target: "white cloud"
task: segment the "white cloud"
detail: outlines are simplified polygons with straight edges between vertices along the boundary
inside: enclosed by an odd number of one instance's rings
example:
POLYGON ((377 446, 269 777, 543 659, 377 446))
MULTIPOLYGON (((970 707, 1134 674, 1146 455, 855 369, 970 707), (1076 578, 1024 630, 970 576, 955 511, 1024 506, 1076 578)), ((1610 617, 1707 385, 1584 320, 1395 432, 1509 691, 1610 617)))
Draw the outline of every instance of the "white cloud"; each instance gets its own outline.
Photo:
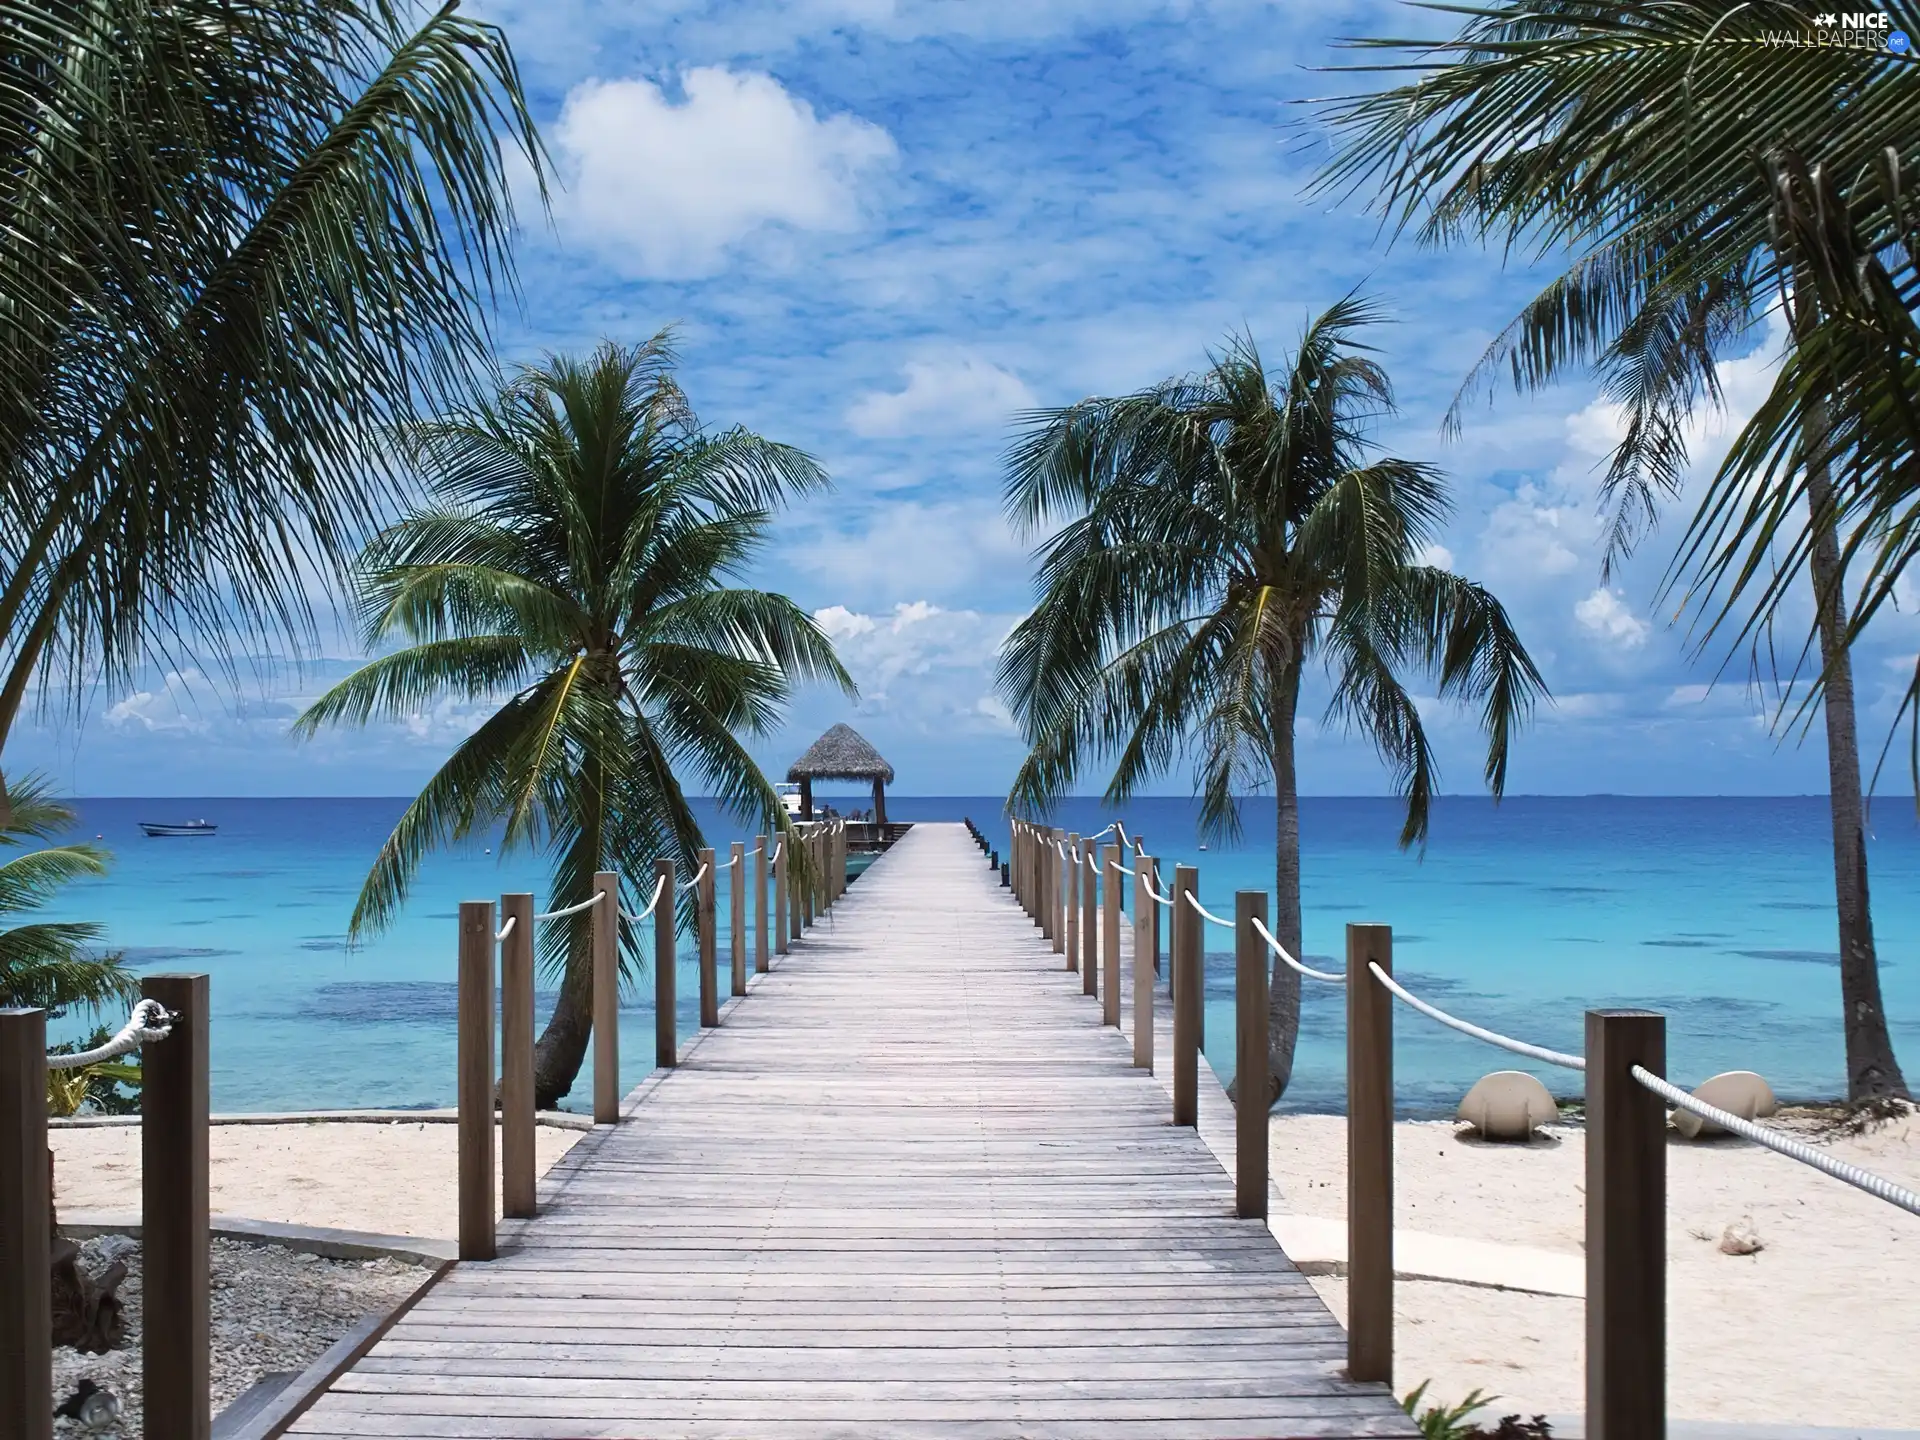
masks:
POLYGON ((932 503, 895 499, 868 511, 863 528, 815 533, 786 553, 792 563, 843 588, 857 584, 859 593, 883 598, 907 592, 941 596, 977 591, 983 583, 1001 581, 1007 573, 1025 574, 1029 565, 1025 547, 1015 538, 997 507, 981 503, 932 503))
POLYGON ((682 73, 677 98, 647 79, 589 80, 572 89, 550 137, 565 191, 555 197, 555 215, 564 232, 577 235, 623 272, 640 276, 687 277, 713 273, 730 247, 770 227, 841 233, 858 227, 868 207, 868 178, 896 158, 896 146, 885 130, 850 114, 822 116, 768 74, 702 66, 682 73))
POLYGON ((870 438, 1001 430, 1014 412, 1035 406, 1034 396, 1015 374, 977 357, 968 356, 944 361, 911 361, 905 366, 906 386, 900 391, 870 391, 857 398, 846 413, 846 424, 858 435, 870 438))
POLYGON ((1534 482, 1525 482, 1507 499, 1493 507, 1479 537, 1483 568, 1493 580, 1505 577, 1537 579, 1566 575, 1583 564, 1582 555, 1587 550, 1597 526, 1590 511, 1566 494, 1550 494, 1534 482))
POLYGON ((1451 571, 1457 562, 1453 552, 1445 546, 1435 543, 1430 543, 1423 546, 1418 557, 1420 564, 1438 569, 1451 571))
POLYGON ((1551 713, 1561 718, 1576 720, 1600 718, 1618 714, 1624 707, 1625 696, 1612 692, 1587 692, 1561 695, 1554 697, 1551 713))
POLYGON ((206 677, 196 670, 182 672, 169 671, 156 690, 136 690, 104 711, 104 720, 113 728, 154 733, 206 734, 211 728, 193 699, 193 688, 206 686, 206 677))
POLYGON ((1648 623, 1632 613, 1619 592, 1600 586, 1574 606, 1574 618, 1590 633, 1625 650, 1637 649, 1646 643, 1651 628, 1648 623))
POLYGON ((854 612, 842 605, 833 605, 813 612, 813 618, 816 623, 832 640, 839 642, 872 632, 877 624, 871 616, 854 612))
POLYGON ((1001 643, 1013 623, 1012 618, 968 610, 949 610, 925 600, 894 603, 890 612, 864 613, 839 604, 814 611, 814 620, 833 637, 841 658, 860 687, 862 713, 884 712, 910 719, 932 729, 944 724, 1004 733, 1012 729, 1011 715, 989 690, 1001 643))

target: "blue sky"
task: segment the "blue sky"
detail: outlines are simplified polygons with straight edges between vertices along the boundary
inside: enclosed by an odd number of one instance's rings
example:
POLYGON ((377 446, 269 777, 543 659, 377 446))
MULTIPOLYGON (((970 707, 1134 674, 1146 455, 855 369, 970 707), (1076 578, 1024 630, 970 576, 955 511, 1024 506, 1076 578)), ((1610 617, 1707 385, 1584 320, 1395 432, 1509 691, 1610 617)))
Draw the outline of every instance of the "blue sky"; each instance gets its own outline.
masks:
MULTIPOLYGON (((1028 546, 1000 517, 999 461, 1015 411, 1135 388, 1195 367, 1235 327, 1279 353, 1310 314, 1358 286, 1397 317, 1374 337, 1399 389, 1404 412, 1380 437, 1395 452, 1445 466, 1458 500, 1441 547, 1455 567, 1492 585, 1514 613, 1558 700, 1521 740, 1511 782, 1517 792, 1786 793, 1824 790, 1822 747, 1779 742, 1736 666, 1710 691, 1720 652, 1701 660, 1654 601, 1673 527, 1602 587, 1594 467, 1614 424, 1588 387, 1474 407, 1463 437, 1443 439, 1439 421, 1460 379, 1542 277, 1487 253, 1384 246, 1371 219, 1303 190, 1325 147, 1299 100, 1346 84, 1310 68, 1336 62, 1335 36, 1431 23, 1390 4, 1242 0, 484 0, 472 7, 505 25, 522 64, 561 182, 550 223, 530 209, 520 254, 523 303, 499 321, 510 359, 678 326, 687 388, 701 415, 804 446, 829 466, 839 493, 786 517, 756 582, 790 593, 834 634, 864 693, 856 706, 823 694, 801 696, 785 732, 755 746, 779 770, 827 724, 849 718, 889 756, 905 793, 1001 792, 1022 751, 991 686, 996 646, 1030 601, 1028 546)), ((284 731, 303 699, 356 658, 345 644, 308 676, 233 695, 192 672, 146 675, 131 691, 100 695, 82 724, 48 719, 16 738, 8 757, 91 794, 393 794, 413 789, 475 720, 471 706, 449 705, 401 724, 294 746, 284 731)), ((1385 778, 1365 744, 1305 724, 1301 787, 1312 794, 1379 793, 1385 778)), ((1857 652, 1862 703, 1883 722, 1913 662, 1916 605, 1908 604, 1857 652)), ((1471 718, 1431 706, 1448 789, 1472 790, 1479 774, 1471 718)), ((1772 344, 1757 336, 1754 356, 1731 367, 1728 396, 1736 414, 1765 382, 1772 344)), ((1708 419, 1697 438, 1704 465, 1726 423, 1708 419)))

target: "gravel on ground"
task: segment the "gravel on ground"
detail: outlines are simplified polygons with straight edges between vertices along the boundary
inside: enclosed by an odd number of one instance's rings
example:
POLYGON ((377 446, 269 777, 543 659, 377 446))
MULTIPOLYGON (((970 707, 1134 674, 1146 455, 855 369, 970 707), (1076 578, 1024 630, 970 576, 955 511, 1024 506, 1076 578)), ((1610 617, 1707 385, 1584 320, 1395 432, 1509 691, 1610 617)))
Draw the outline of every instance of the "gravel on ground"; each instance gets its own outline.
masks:
MULTIPOLYGON (((212 1408, 215 1415, 265 1375, 301 1372, 367 1314, 383 1311, 407 1298, 428 1276, 420 1266, 388 1257, 364 1261, 329 1259, 280 1247, 215 1238, 212 1242, 211 1345, 212 1408)), ((122 1404, 121 1418, 111 1429, 88 1430, 69 1418, 56 1420, 56 1435, 94 1440, 139 1440, 143 1433, 140 1330, 142 1316, 141 1257, 138 1240, 121 1234, 93 1238, 83 1245, 82 1267, 96 1274, 117 1257, 126 1260, 130 1273, 119 1290, 128 1323, 123 1347, 105 1355, 84 1354, 65 1347, 53 1351, 55 1405, 71 1395, 83 1378, 116 1395, 122 1404)))

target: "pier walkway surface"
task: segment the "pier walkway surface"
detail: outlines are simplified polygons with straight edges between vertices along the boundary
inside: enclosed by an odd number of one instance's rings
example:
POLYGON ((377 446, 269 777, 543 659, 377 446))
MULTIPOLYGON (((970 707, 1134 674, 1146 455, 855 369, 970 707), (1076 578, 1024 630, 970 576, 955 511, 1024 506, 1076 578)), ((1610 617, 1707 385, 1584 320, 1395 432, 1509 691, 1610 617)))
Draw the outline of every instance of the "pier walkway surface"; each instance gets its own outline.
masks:
POLYGON ((974 1437, 1343 1437, 1415 1435, 1385 1387, 1344 1380, 1345 1334, 1260 1220, 1234 1219, 1230 1178, 1196 1130, 1171 1126, 1167 1090, 1144 1070, 987 866, 960 826, 918 824, 666 1071, 657 1071, 628 1098, 621 1122, 586 1136, 542 1182, 538 1219, 502 1223, 500 1259, 454 1267, 289 1432, 302 1437, 731 1437, 958 1440, 974 1437))

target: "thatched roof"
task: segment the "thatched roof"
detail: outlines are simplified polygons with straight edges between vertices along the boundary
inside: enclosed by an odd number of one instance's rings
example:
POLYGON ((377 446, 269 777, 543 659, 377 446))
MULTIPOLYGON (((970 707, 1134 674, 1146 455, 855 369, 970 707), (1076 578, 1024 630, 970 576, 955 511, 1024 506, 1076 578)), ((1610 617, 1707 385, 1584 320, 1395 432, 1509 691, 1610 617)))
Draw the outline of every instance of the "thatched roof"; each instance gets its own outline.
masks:
POLYGON ((826 732, 789 768, 787 781, 828 779, 867 780, 878 778, 889 784, 894 780, 894 770, 865 738, 844 723, 837 723, 826 732))

